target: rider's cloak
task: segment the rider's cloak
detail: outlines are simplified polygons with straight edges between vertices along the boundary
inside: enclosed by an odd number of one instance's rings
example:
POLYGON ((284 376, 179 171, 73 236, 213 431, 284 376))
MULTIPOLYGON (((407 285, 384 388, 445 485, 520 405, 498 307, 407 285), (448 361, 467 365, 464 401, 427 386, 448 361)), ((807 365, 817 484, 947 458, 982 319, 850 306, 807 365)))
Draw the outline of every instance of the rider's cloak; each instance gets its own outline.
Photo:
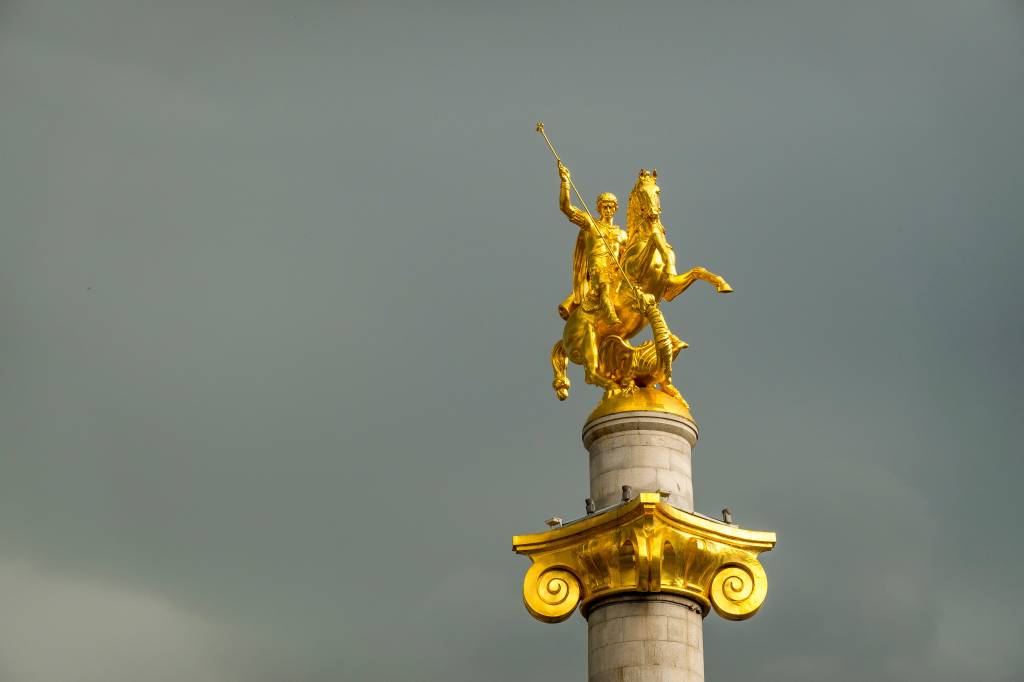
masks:
POLYGON ((586 264, 585 237, 581 230, 577 236, 573 257, 572 292, 558 307, 558 313, 563 320, 567 320, 574 309, 581 304, 588 291, 588 274, 586 264))

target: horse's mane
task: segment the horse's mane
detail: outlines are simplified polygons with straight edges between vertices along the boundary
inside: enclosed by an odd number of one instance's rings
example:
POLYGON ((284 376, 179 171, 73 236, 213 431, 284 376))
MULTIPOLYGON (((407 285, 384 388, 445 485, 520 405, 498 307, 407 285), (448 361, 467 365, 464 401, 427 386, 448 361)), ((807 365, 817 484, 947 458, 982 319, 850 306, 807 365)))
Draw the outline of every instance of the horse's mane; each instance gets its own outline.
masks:
POLYGON ((629 196, 627 210, 627 239, 622 251, 622 265, 636 281, 645 279, 648 275, 652 262, 655 245, 650 229, 652 225, 648 217, 652 202, 650 193, 656 186, 657 171, 648 171, 641 169, 636 182, 629 196))
POLYGON ((639 236, 640 230, 645 227, 648 221, 646 219, 647 211, 650 206, 650 196, 647 189, 656 185, 657 171, 649 172, 642 168, 628 199, 627 212, 627 233, 628 241, 632 241, 639 236))

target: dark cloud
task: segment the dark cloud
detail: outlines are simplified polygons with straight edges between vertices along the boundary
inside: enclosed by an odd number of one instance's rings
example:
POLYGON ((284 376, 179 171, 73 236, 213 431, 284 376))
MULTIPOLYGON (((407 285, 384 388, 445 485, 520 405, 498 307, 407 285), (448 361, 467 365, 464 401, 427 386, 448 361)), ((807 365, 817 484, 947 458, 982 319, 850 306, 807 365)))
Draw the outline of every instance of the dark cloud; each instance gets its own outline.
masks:
MULTIPOLYGON (((669 234, 684 264, 702 264, 725 274, 738 292, 726 298, 698 288, 664 308, 670 326, 691 343, 675 370, 703 430, 694 460, 697 507, 708 514, 730 505, 744 526, 777 530, 779 548, 764 559, 772 586, 763 613, 743 624, 706 621, 709 678, 784 680, 1010 681, 1024 673, 1015 603, 1021 600, 1017 425, 1022 406, 1022 294, 1024 44, 1019 3, 978 1, 564 4, 234 2, 60 2, 2 4, 0 82, 3 93, 0 254, 0 515, 0 595, 15 595, 36 631, 5 608, 0 632, 28 637, 77 614, 42 595, 66 589, 104 629, 58 627, 31 647, 0 647, 3 680, 68 678, 45 651, 166 626, 179 640, 145 644, 165 679, 537 680, 581 676, 587 662, 583 622, 540 626, 521 608, 520 583, 527 561, 510 553, 510 535, 538 529, 546 516, 581 514, 588 476, 578 430, 597 397, 577 373, 568 404, 551 396, 547 352, 561 330, 554 306, 566 292, 573 231, 556 210, 556 170, 532 124, 542 118, 584 192, 626 194, 636 168, 659 168, 669 234), (132 604, 156 604, 163 620, 132 604)), ((139 679, 112 658, 90 654, 81 679, 139 679)))

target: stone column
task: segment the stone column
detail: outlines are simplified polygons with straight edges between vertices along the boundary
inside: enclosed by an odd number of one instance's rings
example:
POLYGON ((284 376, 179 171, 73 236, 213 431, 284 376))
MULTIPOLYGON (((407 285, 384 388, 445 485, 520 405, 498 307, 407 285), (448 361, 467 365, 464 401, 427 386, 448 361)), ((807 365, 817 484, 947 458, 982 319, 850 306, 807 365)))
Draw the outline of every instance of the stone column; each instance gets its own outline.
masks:
MULTIPOLYGON (((661 592, 616 594, 594 602, 584 614, 588 619, 589 682, 608 682, 626 680, 638 682, 704 682, 702 625, 703 613, 699 604, 685 597, 661 592)), ((693 512, 691 455, 699 433, 693 421, 670 413, 643 411, 611 413, 588 422, 583 429, 584 446, 589 450, 591 494, 598 510, 622 502, 622 486, 629 485, 634 497, 642 492, 662 491, 671 506, 693 512)))
POLYGON ((776 545, 776 533, 743 529, 693 512, 691 457, 698 431, 683 403, 651 389, 639 389, 625 400, 605 399, 584 426, 583 439, 590 456, 591 497, 597 506, 584 517, 564 522, 552 518, 549 531, 512 537, 512 550, 532 560, 523 580, 524 607, 540 622, 564 622, 578 606, 588 622, 589 682, 704 682, 702 619, 712 610, 727 620, 745 620, 758 612, 767 595, 767 577, 758 557, 776 545), (623 501, 623 486, 629 486, 629 501, 623 501))

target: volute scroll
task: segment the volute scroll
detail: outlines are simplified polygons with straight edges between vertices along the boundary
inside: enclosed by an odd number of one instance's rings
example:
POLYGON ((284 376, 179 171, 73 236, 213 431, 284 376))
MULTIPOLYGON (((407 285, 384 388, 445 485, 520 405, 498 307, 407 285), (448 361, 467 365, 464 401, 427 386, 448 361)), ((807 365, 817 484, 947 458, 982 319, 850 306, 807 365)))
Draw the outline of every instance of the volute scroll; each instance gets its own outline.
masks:
POLYGON ((594 600, 622 593, 667 593, 686 597, 700 605, 705 615, 713 610, 728 620, 743 620, 756 614, 767 596, 767 577, 757 555, 775 547, 775 533, 747 530, 677 509, 662 501, 658 493, 642 493, 632 501, 544 533, 513 537, 513 551, 529 556, 533 562, 524 579, 524 603, 533 617, 545 622, 559 622, 568 618, 579 604, 585 615, 594 600))

